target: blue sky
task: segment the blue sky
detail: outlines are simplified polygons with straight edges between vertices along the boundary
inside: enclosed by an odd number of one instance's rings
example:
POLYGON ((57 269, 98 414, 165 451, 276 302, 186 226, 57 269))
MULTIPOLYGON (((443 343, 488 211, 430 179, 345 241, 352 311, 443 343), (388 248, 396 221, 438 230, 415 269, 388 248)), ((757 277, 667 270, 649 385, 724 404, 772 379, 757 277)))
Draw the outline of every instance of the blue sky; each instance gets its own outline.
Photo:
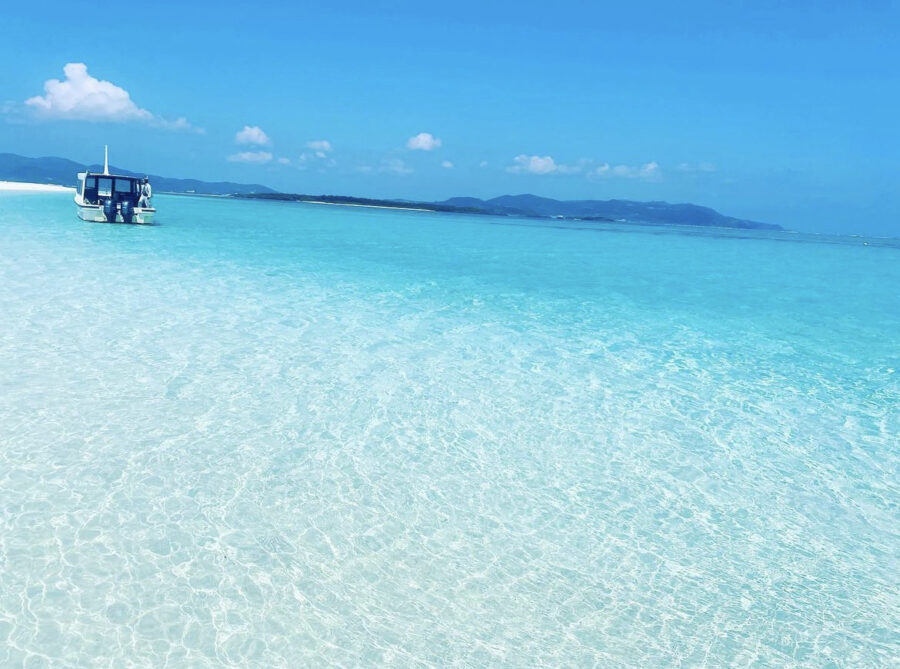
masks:
POLYGON ((548 197, 685 201, 712 206, 730 215, 772 222, 799 230, 900 235, 900 45, 900 10, 894 2, 632 2, 457 2, 440 6, 419 2, 193 3, 159 2, 117 6, 69 1, 14 4, 6 10, 0 34, 0 151, 98 161, 107 142, 117 166, 169 176, 262 183, 285 191, 421 199, 531 192, 548 197), (107 28, 101 6, 120 14, 107 28), (64 80, 65 86, 44 90, 51 79, 64 80))

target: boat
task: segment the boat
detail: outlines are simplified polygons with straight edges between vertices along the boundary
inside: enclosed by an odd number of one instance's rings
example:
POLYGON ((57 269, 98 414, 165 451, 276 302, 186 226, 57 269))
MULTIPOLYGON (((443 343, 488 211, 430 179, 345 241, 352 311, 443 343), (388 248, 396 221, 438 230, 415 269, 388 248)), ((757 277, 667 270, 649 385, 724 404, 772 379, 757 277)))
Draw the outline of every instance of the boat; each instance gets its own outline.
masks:
POLYGON ((86 171, 78 174, 79 183, 74 198, 78 217, 84 221, 135 224, 147 224, 152 223, 156 210, 149 202, 149 198, 142 199, 141 195, 142 179, 138 177, 109 173, 108 147, 104 149, 104 168, 102 174, 86 171))

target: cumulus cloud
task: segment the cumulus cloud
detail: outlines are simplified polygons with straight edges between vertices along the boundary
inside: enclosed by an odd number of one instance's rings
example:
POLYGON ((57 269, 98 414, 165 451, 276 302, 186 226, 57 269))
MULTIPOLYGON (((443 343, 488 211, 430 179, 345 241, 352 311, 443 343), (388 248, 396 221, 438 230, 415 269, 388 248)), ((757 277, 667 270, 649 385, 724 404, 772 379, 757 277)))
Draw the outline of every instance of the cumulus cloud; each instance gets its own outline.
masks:
POLYGON ((445 160, 440 163, 443 168, 450 169, 454 168, 454 164, 451 161, 445 160))
POLYGON ((235 142, 239 144, 262 145, 270 145, 271 141, 267 134, 258 126, 251 126, 245 125, 242 129, 235 134, 235 142))
POLYGON ((414 171, 406 165, 403 160, 397 159, 389 159, 383 161, 378 171, 384 173, 398 175, 406 175, 411 173, 414 171))
POLYGON ((659 177, 661 173, 659 164, 655 160, 638 166, 621 165, 613 166, 605 163, 593 169, 589 174, 590 176, 604 178, 610 178, 614 177, 625 178, 655 179, 659 177))
POLYGON ((84 63, 67 63, 63 68, 65 80, 49 79, 44 83, 44 94, 25 99, 25 106, 33 111, 39 119, 123 122, 143 122, 169 130, 202 130, 195 128, 183 117, 169 121, 137 105, 126 90, 108 81, 98 79, 90 75, 84 63))
POLYGON ((507 168, 507 172, 518 173, 547 174, 555 172, 558 168, 554 160, 551 156, 540 157, 535 155, 531 156, 520 154, 513 159, 513 165, 507 168))
MULTIPOLYGON (((551 156, 543 156, 520 154, 513 159, 513 165, 507 167, 507 171, 513 173, 518 173, 542 175, 557 173, 562 174, 568 174, 580 172, 583 169, 581 164, 573 165, 569 165, 557 163, 551 156)), ((485 162, 482 166, 486 166, 485 162)))
POLYGON ((290 159, 286 157, 279 157, 277 160, 278 163, 284 165, 290 164, 290 159))
POLYGON ((315 152, 326 153, 330 152, 334 149, 331 144, 328 140, 315 140, 307 142, 306 146, 310 149, 315 152))
POLYGON ((273 159, 273 154, 266 151, 247 151, 243 152, 239 152, 228 156, 227 160, 231 162, 238 162, 258 164, 264 164, 269 162, 273 159))
POLYGON ((610 178, 614 177, 653 180, 661 177, 661 170, 659 164, 654 161, 635 166, 623 165, 612 166, 607 162, 593 168, 594 161, 590 159, 581 159, 572 164, 557 163, 551 156, 544 156, 520 154, 513 159, 513 164, 506 168, 507 172, 522 174, 546 175, 551 174, 573 174, 584 173, 590 178, 610 178))
POLYGON ((128 92, 110 82, 97 79, 88 74, 86 65, 82 63, 68 63, 64 67, 65 80, 49 79, 44 84, 45 95, 28 98, 25 103, 42 116, 49 118, 106 121, 128 121, 132 120, 149 121, 153 119, 153 113, 139 107, 132 101, 128 92))
POLYGON ((409 150, 417 150, 430 151, 440 147, 442 144, 442 140, 434 136, 430 133, 423 132, 409 138, 406 145, 409 150))

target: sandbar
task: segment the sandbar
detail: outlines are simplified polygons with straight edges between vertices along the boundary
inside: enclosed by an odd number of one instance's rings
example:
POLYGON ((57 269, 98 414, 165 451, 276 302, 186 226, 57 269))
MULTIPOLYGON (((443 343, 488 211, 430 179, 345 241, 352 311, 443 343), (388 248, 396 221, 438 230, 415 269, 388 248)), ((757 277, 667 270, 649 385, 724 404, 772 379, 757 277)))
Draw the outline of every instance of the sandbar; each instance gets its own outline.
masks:
POLYGON ((9 192, 74 192, 76 188, 52 184, 31 183, 23 182, 0 181, 0 192, 4 191, 9 192))

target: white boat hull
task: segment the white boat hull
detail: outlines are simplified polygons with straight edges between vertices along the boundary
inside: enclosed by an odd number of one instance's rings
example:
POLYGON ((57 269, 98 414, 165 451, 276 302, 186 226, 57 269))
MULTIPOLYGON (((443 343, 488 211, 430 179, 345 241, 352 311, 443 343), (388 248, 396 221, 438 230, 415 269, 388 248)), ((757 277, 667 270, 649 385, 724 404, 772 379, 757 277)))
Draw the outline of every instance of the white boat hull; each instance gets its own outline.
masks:
MULTIPOLYGON (((76 208, 78 217, 82 220, 92 222, 107 222, 101 205, 85 204, 82 200, 80 195, 75 195, 75 200, 76 208)), ((135 207, 132 222, 134 224, 152 224, 154 216, 156 212, 155 208, 149 208, 135 207)), ((115 223, 124 223, 122 216, 118 212, 115 223)))

